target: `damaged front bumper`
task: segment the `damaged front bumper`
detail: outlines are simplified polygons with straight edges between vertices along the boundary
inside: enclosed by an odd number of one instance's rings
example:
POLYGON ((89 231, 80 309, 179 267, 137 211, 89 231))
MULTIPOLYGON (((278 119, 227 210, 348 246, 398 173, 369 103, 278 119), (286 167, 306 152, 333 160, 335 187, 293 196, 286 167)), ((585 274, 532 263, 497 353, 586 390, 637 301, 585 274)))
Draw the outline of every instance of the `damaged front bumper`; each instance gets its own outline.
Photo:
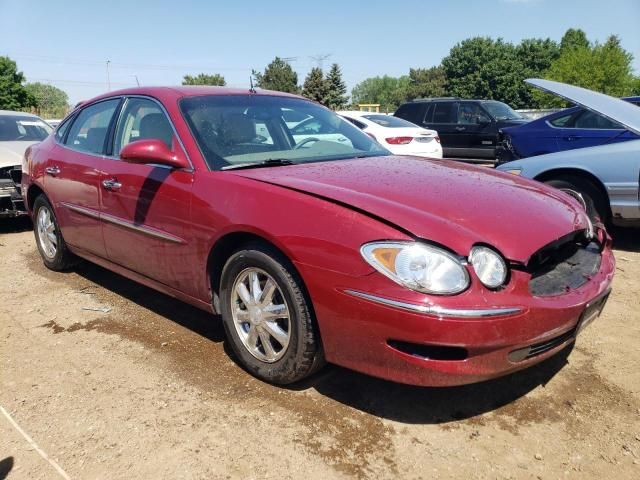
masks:
POLYGON ((15 217, 27 214, 21 190, 21 166, 8 167, 0 168, 0 218, 15 217))

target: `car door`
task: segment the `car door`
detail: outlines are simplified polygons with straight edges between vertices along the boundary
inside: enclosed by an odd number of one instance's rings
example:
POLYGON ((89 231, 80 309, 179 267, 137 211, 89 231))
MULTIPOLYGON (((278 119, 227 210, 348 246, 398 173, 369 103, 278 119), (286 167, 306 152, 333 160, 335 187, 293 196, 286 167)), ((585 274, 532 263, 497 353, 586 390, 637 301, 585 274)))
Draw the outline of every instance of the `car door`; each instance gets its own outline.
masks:
POLYGON ((439 135, 445 156, 455 156, 460 153, 460 149, 462 146, 459 127, 457 124, 458 102, 447 101, 445 102, 435 102, 432 108, 428 111, 422 124, 426 128, 436 130, 439 135))
POLYGON ((190 251, 190 219, 191 193, 194 176, 193 169, 173 169, 164 165, 129 163, 121 160, 119 155, 124 146, 137 140, 156 139, 163 141, 177 155, 186 156, 181 144, 163 107, 156 100, 146 97, 128 97, 123 106, 118 120, 113 130, 113 144, 109 159, 102 168, 101 187, 101 217, 107 254, 111 261, 133 271, 167 285, 189 293, 193 272, 187 259, 190 251))
POLYGON ((54 208, 63 237, 68 244, 89 253, 102 257, 107 256, 99 218, 100 206, 100 165, 103 160, 107 132, 121 99, 115 98, 101 101, 85 107, 58 129, 55 140, 56 144, 46 162, 44 184, 45 191, 54 208))
POLYGON ((559 149, 564 150, 589 147, 611 142, 628 140, 632 138, 637 138, 634 134, 625 131, 623 127, 617 123, 597 113, 587 110, 581 109, 569 118, 557 138, 559 149))
POLYGON ((495 123, 489 115, 478 102, 465 102, 463 101, 458 103, 458 109, 456 127, 455 127, 458 146, 464 150, 465 155, 475 156, 485 158, 494 158, 495 154, 495 148, 497 137, 497 131, 495 123))

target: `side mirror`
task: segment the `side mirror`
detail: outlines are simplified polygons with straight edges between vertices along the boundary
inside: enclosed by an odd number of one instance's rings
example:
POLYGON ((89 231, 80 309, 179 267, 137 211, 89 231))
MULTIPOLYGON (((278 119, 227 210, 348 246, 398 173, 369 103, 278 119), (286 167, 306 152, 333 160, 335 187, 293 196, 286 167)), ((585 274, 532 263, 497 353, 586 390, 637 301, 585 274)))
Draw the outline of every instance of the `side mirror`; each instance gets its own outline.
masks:
POLYGON ((492 121, 490 118, 486 117, 480 117, 478 120, 478 124, 482 126, 484 126, 488 125, 492 123, 492 121))
POLYGON ((180 151, 178 154, 170 150, 164 142, 156 139, 146 139, 132 142, 123 147, 120 153, 120 158, 128 163, 145 164, 154 163, 169 166, 173 168, 186 168, 190 166, 180 151))

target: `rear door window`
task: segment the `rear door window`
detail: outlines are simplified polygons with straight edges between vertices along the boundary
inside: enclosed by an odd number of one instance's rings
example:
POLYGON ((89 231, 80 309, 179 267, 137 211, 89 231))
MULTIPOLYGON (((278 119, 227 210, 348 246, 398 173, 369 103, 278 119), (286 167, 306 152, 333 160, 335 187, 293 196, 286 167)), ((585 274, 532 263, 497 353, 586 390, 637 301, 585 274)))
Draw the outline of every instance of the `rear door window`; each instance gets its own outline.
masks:
POLYGON ((458 103, 454 102, 437 102, 435 106, 433 117, 433 123, 438 124, 450 124, 457 123, 458 111, 458 103))
POLYGON ((65 145, 79 151, 96 154, 104 154, 105 141, 110 123, 116 109, 120 103, 120 99, 110 99, 87 107, 78 113, 66 139, 65 145))

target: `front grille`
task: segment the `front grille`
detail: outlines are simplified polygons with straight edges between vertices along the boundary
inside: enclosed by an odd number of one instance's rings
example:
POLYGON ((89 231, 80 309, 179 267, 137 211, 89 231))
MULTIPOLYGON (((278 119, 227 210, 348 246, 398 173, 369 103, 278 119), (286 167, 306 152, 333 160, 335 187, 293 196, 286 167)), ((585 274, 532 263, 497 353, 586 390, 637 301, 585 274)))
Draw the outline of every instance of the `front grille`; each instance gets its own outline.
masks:
POLYGON ((512 362, 518 362, 538 356, 556 348, 574 338, 576 332, 575 328, 561 335, 540 343, 534 344, 527 347, 509 352, 508 359, 512 362))
POLYGON ((529 283, 529 290, 532 295, 542 297, 559 295, 578 288, 587 283, 593 275, 597 273, 600 267, 601 259, 601 248, 596 242, 587 240, 584 231, 579 231, 568 235, 545 247, 532 256, 527 268, 531 276, 529 283))

